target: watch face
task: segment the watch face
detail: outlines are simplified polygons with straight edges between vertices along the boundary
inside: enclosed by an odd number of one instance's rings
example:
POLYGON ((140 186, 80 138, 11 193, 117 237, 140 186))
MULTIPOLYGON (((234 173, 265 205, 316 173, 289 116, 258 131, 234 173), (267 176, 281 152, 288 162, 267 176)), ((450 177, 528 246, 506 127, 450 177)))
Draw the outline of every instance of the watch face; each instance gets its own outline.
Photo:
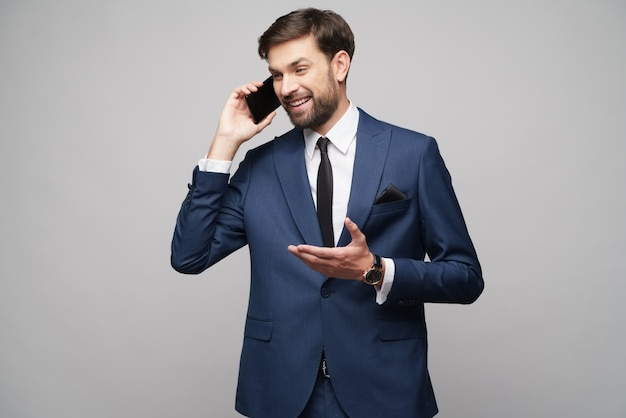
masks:
POLYGON ((368 271, 365 277, 365 281, 369 284, 377 284, 382 278, 382 273, 381 271, 376 269, 371 269, 373 270, 368 271))

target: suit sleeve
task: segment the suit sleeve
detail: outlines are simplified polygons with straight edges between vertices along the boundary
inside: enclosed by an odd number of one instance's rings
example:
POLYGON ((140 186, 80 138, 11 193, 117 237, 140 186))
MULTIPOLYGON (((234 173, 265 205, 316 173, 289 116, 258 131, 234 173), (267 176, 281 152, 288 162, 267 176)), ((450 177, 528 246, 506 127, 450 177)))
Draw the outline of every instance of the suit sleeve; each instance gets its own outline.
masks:
POLYGON ((245 234, 242 204, 247 183, 246 166, 243 162, 229 183, 229 174, 200 171, 197 166, 193 172, 192 180, 186 197, 179 211, 171 246, 171 265, 177 272, 189 274, 198 274, 236 250, 247 244, 247 239, 245 234))
POLYGON ((451 178, 437 147, 435 140, 431 138, 423 152, 419 170, 418 189, 419 220, 421 239, 430 262, 405 258, 394 258, 395 268, 394 282, 386 303, 407 304, 430 302, 455 303, 471 303, 478 298, 484 287, 481 268, 458 202, 451 183, 451 178))

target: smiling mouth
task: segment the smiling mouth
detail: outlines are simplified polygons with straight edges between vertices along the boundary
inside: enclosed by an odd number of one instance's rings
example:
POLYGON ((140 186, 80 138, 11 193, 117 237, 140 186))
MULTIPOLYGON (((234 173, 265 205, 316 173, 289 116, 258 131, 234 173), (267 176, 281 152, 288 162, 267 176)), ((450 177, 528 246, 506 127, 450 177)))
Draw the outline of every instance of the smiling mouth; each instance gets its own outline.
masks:
POLYGON ((288 103, 289 107, 297 107, 307 102, 312 98, 310 97, 306 97, 301 99, 290 101, 288 103))

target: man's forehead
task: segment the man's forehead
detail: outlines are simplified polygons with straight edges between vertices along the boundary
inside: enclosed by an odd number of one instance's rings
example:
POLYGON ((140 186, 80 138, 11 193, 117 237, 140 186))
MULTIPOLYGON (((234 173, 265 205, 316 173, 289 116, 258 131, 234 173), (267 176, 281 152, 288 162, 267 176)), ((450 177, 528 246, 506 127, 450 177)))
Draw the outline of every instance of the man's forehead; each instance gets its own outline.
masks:
POLYGON ((268 50, 267 59, 270 66, 291 66, 295 63, 307 60, 311 61, 316 59, 321 55, 323 55, 315 40, 312 36, 307 36, 287 41, 273 46, 268 50))

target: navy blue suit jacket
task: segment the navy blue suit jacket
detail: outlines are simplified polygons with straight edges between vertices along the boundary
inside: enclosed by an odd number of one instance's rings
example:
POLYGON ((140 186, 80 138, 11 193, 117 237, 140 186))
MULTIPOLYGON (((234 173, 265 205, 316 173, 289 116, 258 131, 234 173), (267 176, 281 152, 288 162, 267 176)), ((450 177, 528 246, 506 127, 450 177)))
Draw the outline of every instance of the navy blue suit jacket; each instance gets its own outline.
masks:
MULTIPOLYGON (((328 278, 308 268, 287 250, 288 245, 304 243, 322 246, 322 239, 305 167, 303 131, 295 129, 248 152, 229 182, 229 175, 194 170, 192 183, 179 213, 172 243, 172 266, 181 273, 198 274, 239 248, 248 245, 251 264, 250 293, 240 365, 236 409, 245 415, 264 418, 295 417, 302 411, 312 390, 318 371, 321 353, 325 352, 337 397, 347 413, 355 417, 433 417, 437 408, 427 369, 427 337, 424 310, 424 302, 472 303, 483 290, 481 269, 452 186, 450 177, 433 138, 379 121, 360 111, 353 179, 347 214, 364 233, 371 251, 394 260, 396 270, 392 289, 384 305, 376 305, 374 288, 355 281, 328 278), (405 199, 375 205, 376 198, 391 183, 406 195, 405 199)), ((350 243, 350 234, 344 228, 338 246, 350 243)))

